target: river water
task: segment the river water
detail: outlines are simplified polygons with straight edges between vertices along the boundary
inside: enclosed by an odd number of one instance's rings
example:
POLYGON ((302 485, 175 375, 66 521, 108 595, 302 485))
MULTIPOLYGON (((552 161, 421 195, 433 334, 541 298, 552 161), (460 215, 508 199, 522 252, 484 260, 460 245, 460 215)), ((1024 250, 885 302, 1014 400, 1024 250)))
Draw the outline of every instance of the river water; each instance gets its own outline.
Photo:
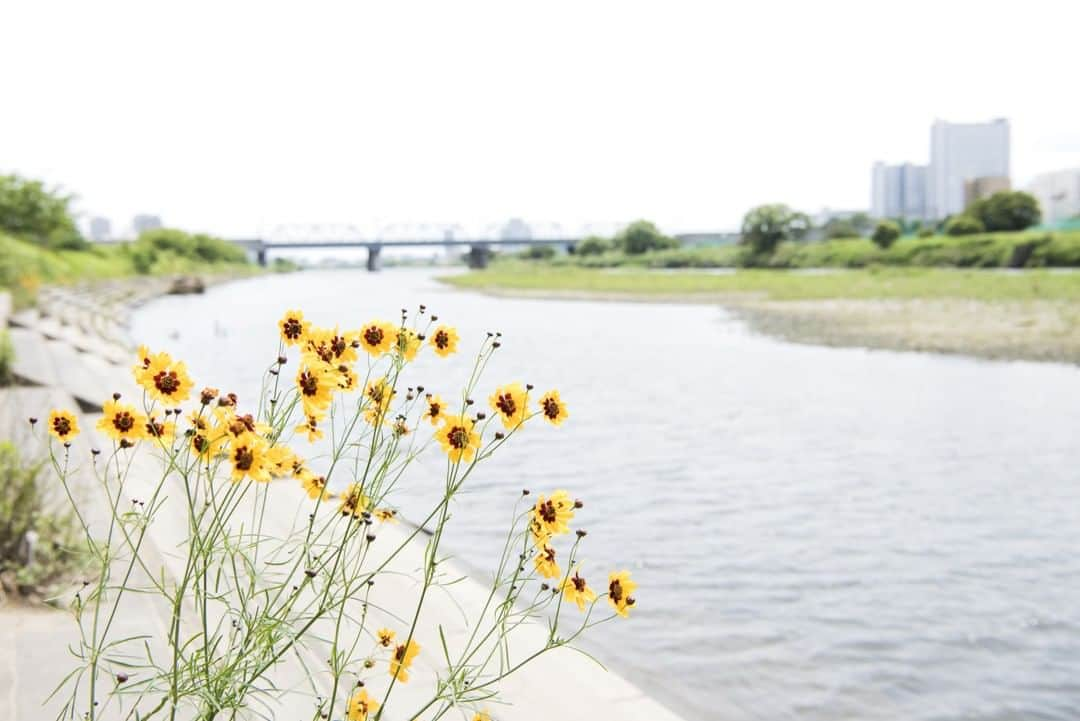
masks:
MULTIPOLYGON (((576 520, 589 531, 584 569, 601 586, 609 568, 628 566, 641 586, 632 619, 594 628, 586 647, 687 717, 702 719, 917 719, 1078 719, 1080 707, 1080 372, 1066 366, 795 345, 760 337, 716 306, 496 299, 441 286, 431 271, 391 270, 385 272, 317 271, 244 280, 211 289, 203 296, 161 298, 136 312, 132 338, 186 358, 197 383, 231 388, 253 401, 261 370, 276 353, 276 322, 286 308, 298 307, 317 322, 349 327, 423 303, 458 329, 468 345, 488 330, 500 330, 506 342, 487 372, 488 387, 514 379, 560 389, 573 415, 561 429, 533 428, 480 469, 456 508, 446 545, 481 574, 495 564, 512 504, 523 489, 568 488, 587 503, 576 520)), ((423 475, 395 499, 406 516, 417 516, 434 501, 440 466, 436 460, 427 483, 423 475)), ((471 360, 463 353, 444 363, 430 356, 417 363, 414 377, 463 381, 471 360)))

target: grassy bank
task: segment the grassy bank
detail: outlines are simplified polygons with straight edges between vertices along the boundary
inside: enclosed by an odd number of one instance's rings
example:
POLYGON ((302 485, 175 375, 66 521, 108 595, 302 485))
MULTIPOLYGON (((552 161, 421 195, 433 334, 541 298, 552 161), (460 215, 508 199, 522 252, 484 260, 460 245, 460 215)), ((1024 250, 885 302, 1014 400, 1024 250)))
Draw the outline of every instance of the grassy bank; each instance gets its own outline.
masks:
POLYGON ((22 307, 31 303, 37 288, 43 284, 60 284, 141 275, 164 275, 225 272, 232 273, 258 272, 258 268, 245 262, 242 255, 222 259, 208 260, 182 248, 158 247, 149 241, 121 245, 93 246, 84 250, 52 250, 0 233, 0 289, 10 289, 16 307, 22 307))
POLYGON ((1080 363, 1080 272, 957 270, 929 268, 880 268, 868 270, 840 270, 814 273, 756 270, 717 273, 539 267, 522 263, 503 263, 486 270, 442 279, 455 287, 515 296, 651 301, 715 302, 724 305, 762 333, 804 343, 952 353, 984 357, 1080 363))

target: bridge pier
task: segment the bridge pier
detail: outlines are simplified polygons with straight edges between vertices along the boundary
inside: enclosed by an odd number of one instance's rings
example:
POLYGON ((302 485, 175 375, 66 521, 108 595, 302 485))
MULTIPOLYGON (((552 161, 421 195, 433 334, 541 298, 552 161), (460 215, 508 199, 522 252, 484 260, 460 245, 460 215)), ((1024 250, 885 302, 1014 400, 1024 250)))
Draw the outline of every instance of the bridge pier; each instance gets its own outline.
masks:
POLYGON ((368 254, 366 267, 369 272, 374 272, 380 270, 380 262, 381 246, 377 245, 368 245, 368 254))
POLYGON ((472 244, 469 248, 466 258, 467 266, 472 269, 482 269, 486 267, 489 261, 492 252, 486 244, 472 244))
POLYGON ((260 267, 266 267, 268 263, 267 255, 267 251, 265 247, 260 247, 256 249, 256 261, 260 267))

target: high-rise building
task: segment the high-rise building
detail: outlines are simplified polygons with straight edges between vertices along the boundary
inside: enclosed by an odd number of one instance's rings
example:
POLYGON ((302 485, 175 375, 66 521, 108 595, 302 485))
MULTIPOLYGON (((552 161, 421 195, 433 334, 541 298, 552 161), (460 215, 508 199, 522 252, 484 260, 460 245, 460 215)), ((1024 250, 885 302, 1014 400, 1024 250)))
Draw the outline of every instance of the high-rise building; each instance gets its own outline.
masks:
POLYGON ((108 218, 97 216, 90 219, 89 226, 89 234, 92 241, 99 242, 107 240, 111 237, 111 224, 108 218))
POLYGON ((932 125, 928 190, 928 212, 930 217, 939 219, 965 210, 964 181, 986 177, 1010 178, 1010 128, 1008 120, 1000 118, 984 123, 954 123, 938 120, 932 125))
POLYGON ((134 216, 132 225, 136 236, 147 230, 157 229, 162 227, 162 222, 160 217, 156 215, 144 214, 134 216))
POLYGON ((900 218, 912 220, 921 220, 928 217, 927 206, 927 166, 908 163, 897 165, 889 165, 879 162, 873 166, 871 212, 875 218, 900 218))
POLYGON ((1027 189, 1038 201, 1042 212, 1043 222, 1054 223, 1080 217, 1080 168, 1041 173, 1032 180, 1027 189))
POLYGON ((975 201, 987 198, 996 193, 1011 190, 1011 182, 1008 177, 998 176, 988 176, 968 179, 964 181, 964 207, 966 208, 972 205, 975 201))

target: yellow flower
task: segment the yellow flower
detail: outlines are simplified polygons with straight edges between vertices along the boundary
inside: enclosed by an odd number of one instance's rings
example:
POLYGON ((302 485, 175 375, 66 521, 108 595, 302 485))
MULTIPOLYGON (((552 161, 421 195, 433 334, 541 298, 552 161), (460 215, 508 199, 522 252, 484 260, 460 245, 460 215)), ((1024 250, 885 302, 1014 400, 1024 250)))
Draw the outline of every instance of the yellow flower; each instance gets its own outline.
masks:
POLYGON ((378 644, 384 647, 390 647, 396 635, 394 631, 387 628, 380 628, 377 632, 377 640, 378 644))
POLYGON ((395 344, 398 352, 405 360, 410 362, 414 360, 422 344, 421 340, 417 333, 410 329, 405 328, 398 330, 395 344))
POLYGON ((287 446, 278 444, 268 448, 265 455, 271 471, 272 475, 279 477, 296 471, 293 470, 302 464, 302 460, 297 457, 287 446))
POLYGON ((574 575, 568 579, 564 580, 560 587, 566 601, 575 602, 579 609, 584 612, 586 604, 592 604, 596 599, 596 594, 587 584, 585 579, 581 577, 579 569, 575 569, 574 575))
POLYGON ((318 476, 311 472, 305 469, 296 476, 302 480, 302 485, 305 491, 311 499, 326 500, 331 496, 327 489, 327 480, 325 476, 318 476))
POLYGON ((434 348, 434 352, 441 357, 446 357, 456 351, 459 337, 455 329, 452 327, 444 325, 440 325, 435 330, 430 337, 429 343, 434 348))
POLYGON ((395 648, 393 657, 390 662, 389 672, 391 676, 402 682, 407 682, 409 677, 407 670, 411 665, 413 660, 420 651, 420 647, 415 641, 410 639, 407 644, 398 644, 395 648))
POLYGON ((491 721, 490 715, 485 711, 479 711, 474 714, 472 721, 491 721))
POLYGON ((96 427, 115 440, 130 443, 136 441, 144 436, 147 419, 132 406, 110 399, 103 405, 103 416, 96 427))
POLYGON ((136 352, 138 363, 132 369, 133 374, 137 382, 141 382, 141 376, 150 365, 152 353, 146 345, 140 345, 136 352))
POLYGON ((303 313, 298 310, 289 310, 279 322, 279 326, 282 340, 286 345, 296 345, 302 343, 310 326, 309 322, 304 320, 303 313))
POLYGON ((538 554, 534 560, 535 566, 540 575, 545 578, 557 578, 561 576, 561 570, 556 561, 556 553, 554 548, 545 544, 540 550, 538 554))
POLYGON ((327 365, 317 361, 313 363, 309 361, 298 370, 296 381, 306 416, 319 415, 331 404, 336 383, 336 379, 327 365))
POLYGON ((536 525, 538 533, 534 533, 534 537, 545 534, 549 536, 563 534, 569 531, 569 522, 574 516, 575 503, 569 496, 565 490, 557 490, 548 499, 541 493, 532 511, 532 520, 536 525))
POLYGON ((267 424, 257 423, 251 414, 240 415, 235 413, 232 408, 217 408, 214 412, 221 426, 225 428, 231 436, 238 437, 247 433, 257 433, 265 436, 271 429, 267 424))
POLYGON ((354 483, 350 483, 341 497, 340 511, 342 515, 351 516, 355 518, 361 517, 364 512, 367 511, 370 504, 370 499, 362 493, 360 484, 354 483))
POLYGON ((315 358, 323 362, 334 366, 355 361, 358 357, 352 342, 357 339, 355 333, 341 333, 338 329, 312 328, 307 332, 303 348, 303 354, 308 357, 315 358))
POLYGON ((387 352, 397 339, 397 328, 393 324, 382 321, 373 321, 364 325, 359 332, 359 339, 362 347, 372 356, 377 357, 387 352))
POLYGON ((170 421, 159 422, 155 416, 150 416, 145 425, 145 437, 149 439, 156 439, 163 443, 171 444, 175 437, 175 423, 170 421))
POLYGON ((365 390, 365 395, 369 403, 365 413, 365 418, 370 424, 375 425, 380 422, 388 410, 395 392, 391 387, 387 379, 384 377, 369 381, 365 390))
POLYGON ((609 573, 609 586, 608 599, 618 615, 628 618, 629 608, 635 604, 635 599, 631 594, 636 590, 637 584, 631 580, 629 570, 609 573))
POLYGON ((378 711, 380 704, 368 695, 366 689, 361 688, 354 693, 347 703, 346 715, 347 721, 366 721, 369 714, 378 711))
POLYGON ((204 415, 197 412, 191 412, 188 416, 188 420, 192 424, 191 437, 191 448, 200 458, 207 459, 217 456, 225 447, 229 433, 223 426, 219 415, 204 415), (218 421, 211 427, 211 417, 218 421))
POLYGON ((266 440, 250 432, 233 440, 230 456, 233 466, 231 478, 234 482, 239 482, 246 476, 257 482, 268 482, 271 478, 271 465, 267 457, 268 445, 266 440))
POLYGON ((337 387, 344 392, 350 392, 356 389, 358 385, 358 376, 346 364, 341 364, 337 366, 339 378, 337 387))
POLYGON ((68 442, 77 436, 80 431, 75 415, 69 411, 65 410, 51 410, 48 421, 48 432, 59 440, 64 442, 68 442))
POLYGON ((440 430, 436 433, 436 437, 449 457, 454 462, 468 462, 472 460, 480 443, 480 436, 473 429, 475 424, 470 418, 463 416, 446 418, 440 430))
POLYGON ((307 441, 310 443, 322 438, 324 434, 317 426, 321 416, 313 415, 308 415, 305 422, 295 427, 294 432, 299 433, 307 433, 307 441))
POLYGON ((511 429, 523 422, 527 413, 527 397, 525 389, 517 382, 506 386, 498 387, 494 395, 490 396, 489 401, 491 408, 498 412, 505 428, 511 429))
POLYGON ((422 417, 428 419, 433 426, 438 426, 445 413, 446 406, 441 396, 429 394, 425 397, 427 407, 425 412, 422 417))
POLYGON ((561 399, 558 391, 553 389, 544 394, 540 400, 539 405, 545 419, 553 425, 558 426, 569 416, 565 403, 561 399))
POLYGON ((396 517, 397 513, 396 510, 385 508, 377 508, 374 513, 375 518, 381 522, 396 522, 396 517))
POLYGON ((187 400, 194 384, 186 370, 186 365, 182 362, 174 362, 168 353, 158 353, 149 357, 150 362, 142 371, 136 373, 136 379, 152 398, 171 408, 182 402, 187 400))

